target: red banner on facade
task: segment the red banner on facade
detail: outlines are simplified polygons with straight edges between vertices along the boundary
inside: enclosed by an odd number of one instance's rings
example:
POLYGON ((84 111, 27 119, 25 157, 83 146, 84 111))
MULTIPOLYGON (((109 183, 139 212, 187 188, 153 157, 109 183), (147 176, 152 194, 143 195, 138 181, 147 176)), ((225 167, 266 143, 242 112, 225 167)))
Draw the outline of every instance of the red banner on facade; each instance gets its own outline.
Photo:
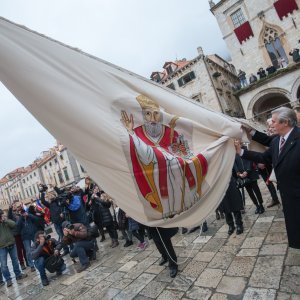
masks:
POLYGON ((294 10, 298 10, 298 6, 295 0, 279 0, 275 2, 274 1, 274 6, 280 19, 281 19, 282 21, 283 17, 288 16, 289 13, 293 13, 294 10))
POLYGON ((246 40, 252 36, 254 36, 250 23, 247 21, 238 27, 234 29, 234 31, 240 43, 241 45, 242 43, 242 42, 246 40))

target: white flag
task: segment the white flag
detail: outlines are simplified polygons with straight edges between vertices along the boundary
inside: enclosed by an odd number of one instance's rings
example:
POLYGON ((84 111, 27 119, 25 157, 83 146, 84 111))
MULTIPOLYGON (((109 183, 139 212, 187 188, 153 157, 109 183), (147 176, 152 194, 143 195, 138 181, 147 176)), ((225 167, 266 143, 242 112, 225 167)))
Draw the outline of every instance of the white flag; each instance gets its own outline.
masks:
POLYGON ((228 186, 235 155, 232 138, 240 138, 241 134, 240 124, 221 114, 212 111, 151 81, 72 48, 0 18, 0 80, 51 134, 69 148, 95 181, 105 190, 128 215, 140 222, 152 226, 171 227, 180 226, 189 227, 197 225, 214 210, 222 199, 228 186))

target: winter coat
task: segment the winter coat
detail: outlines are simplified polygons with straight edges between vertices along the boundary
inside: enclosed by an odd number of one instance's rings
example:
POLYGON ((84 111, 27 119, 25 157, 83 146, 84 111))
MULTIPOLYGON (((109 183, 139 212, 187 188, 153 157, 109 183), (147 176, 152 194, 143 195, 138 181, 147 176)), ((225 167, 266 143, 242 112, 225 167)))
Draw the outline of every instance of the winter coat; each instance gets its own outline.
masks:
POLYGON ((63 212, 63 208, 61 207, 57 198, 51 201, 47 201, 45 198, 45 193, 41 193, 41 203, 50 210, 50 219, 52 223, 60 225, 65 220, 60 216, 63 212))
POLYGON ((232 176, 227 190, 225 195, 222 201, 219 206, 219 211, 225 213, 229 213, 242 210, 243 208, 243 203, 241 194, 238 188, 237 187, 236 180, 237 179, 232 176))
POLYGON ((20 232, 23 241, 24 240, 34 240, 34 236, 37 231, 38 231, 38 227, 39 217, 35 216, 31 214, 28 214, 26 217, 22 215, 18 220, 17 222, 17 226, 18 232, 20 232))
POLYGON ((97 205, 96 209, 99 214, 99 217, 102 223, 103 228, 104 227, 109 226, 113 224, 113 218, 112 216, 109 208, 111 207, 111 202, 102 200, 101 198, 97 197, 95 198, 94 199, 96 205, 97 205))
POLYGON ((16 226, 16 223, 12 220, 8 219, 5 221, 0 223, 0 249, 10 246, 15 244, 15 240, 14 236, 13 231, 16 226))
POLYGON ((238 155, 236 155, 234 166, 234 169, 236 173, 242 173, 245 171, 248 173, 247 178, 252 179, 250 180, 254 181, 259 179, 259 174, 256 167, 255 163, 252 161, 242 158, 238 155))
POLYGON ((126 217, 126 213, 121 209, 119 207, 118 214, 118 221, 119 229, 122 230, 126 230, 128 227, 128 218, 126 217))

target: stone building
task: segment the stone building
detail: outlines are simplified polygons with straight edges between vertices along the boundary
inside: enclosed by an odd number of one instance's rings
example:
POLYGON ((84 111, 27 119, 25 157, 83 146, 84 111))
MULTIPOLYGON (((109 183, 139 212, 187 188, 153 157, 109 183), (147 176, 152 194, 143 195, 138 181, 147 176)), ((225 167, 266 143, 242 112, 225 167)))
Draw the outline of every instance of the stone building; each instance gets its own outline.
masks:
POLYGON ((48 184, 46 185, 52 184, 61 187, 69 186, 79 181, 87 176, 86 172, 68 149, 59 143, 57 145, 46 151, 42 152, 41 157, 25 168, 19 168, 5 175, 0 181, 0 207, 6 209, 10 203, 11 203, 15 200, 21 200, 26 203, 30 201, 30 199, 35 199, 39 196, 38 183, 48 184))
POLYGON ((284 105, 291 107, 298 104, 300 96, 300 65, 294 61, 290 53, 293 48, 300 48, 299 39, 300 41, 300 0, 262 0, 258 1, 250 0, 222 0, 217 3, 213 1, 209 1, 211 10, 217 21, 231 56, 232 62, 238 70, 241 69, 246 72, 248 79, 251 73, 257 76, 258 69, 261 68, 270 70, 266 77, 237 92, 243 107, 247 119, 253 118, 264 122, 270 111, 276 107, 284 105))
POLYGON ((239 117, 243 116, 243 110, 238 100, 234 95, 234 89, 239 82, 236 74, 235 67, 217 55, 211 55, 205 56, 200 46, 198 49, 198 56, 190 61, 185 59, 165 62, 161 71, 152 72, 151 77, 152 80, 172 89, 181 94, 203 104, 203 105, 212 109, 232 116, 239 117))

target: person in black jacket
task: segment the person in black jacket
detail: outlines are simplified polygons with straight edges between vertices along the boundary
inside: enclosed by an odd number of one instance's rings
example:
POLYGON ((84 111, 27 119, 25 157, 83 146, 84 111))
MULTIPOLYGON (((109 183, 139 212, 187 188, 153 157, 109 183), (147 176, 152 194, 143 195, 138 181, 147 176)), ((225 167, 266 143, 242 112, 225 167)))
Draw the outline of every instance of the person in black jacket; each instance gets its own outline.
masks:
POLYGON ((220 212, 224 213, 227 225, 229 226, 228 231, 229 235, 233 234, 236 227, 236 235, 242 234, 244 230, 241 211, 244 207, 242 197, 240 192, 237 186, 236 178, 236 174, 234 170, 232 170, 232 174, 228 188, 224 197, 218 208, 220 212), (235 219, 235 224, 233 223, 235 219))
POLYGON ((261 153, 253 151, 242 150, 238 141, 235 141, 236 152, 244 158, 246 159, 250 159, 258 163, 272 163, 277 180, 277 185, 281 196, 287 232, 289 246, 293 248, 300 249, 300 217, 299 219, 300 211, 300 173, 299 169, 300 163, 300 130, 297 126, 297 118, 295 112, 291 109, 284 107, 282 107, 272 111, 272 117, 273 127, 278 136, 273 139, 271 145, 265 152, 261 153))
POLYGON ((118 238, 118 234, 116 229, 114 228, 113 219, 109 208, 111 207, 112 203, 109 199, 104 200, 101 198, 105 198, 105 194, 106 195, 104 191, 100 191, 98 187, 95 187, 94 192, 91 198, 94 202, 94 205, 97 206, 95 210, 95 222, 97 226, 97 220, 101 220, 101 224, 102 228, 105 227, 112 241, 111 246, 113 248, 118 246, 119 245, 118 238), (99 217, 97 217, 97 214, 99 214, 99 217))
POLYGON ((262 67, 260 68, 259 69, 257 73, 258 76, 259 74, 259 79, 265 78, 266 77, 266 73, 264 69, 262 67))
MULTIPOLYGON (((248 178, 249 182, 245 185, 245 187, 252 201, 256 207, 255 214, 261 214, 265 212, 265 210, 263 204, 263 200, 257 181, 259 178, 258 172, 252 161, 240 157, 240 156, 236 155, 236 157, 234 167, 237 177, 244 178, 248 178)), ((247 148, 244 145, 243 148, 247 148)))

